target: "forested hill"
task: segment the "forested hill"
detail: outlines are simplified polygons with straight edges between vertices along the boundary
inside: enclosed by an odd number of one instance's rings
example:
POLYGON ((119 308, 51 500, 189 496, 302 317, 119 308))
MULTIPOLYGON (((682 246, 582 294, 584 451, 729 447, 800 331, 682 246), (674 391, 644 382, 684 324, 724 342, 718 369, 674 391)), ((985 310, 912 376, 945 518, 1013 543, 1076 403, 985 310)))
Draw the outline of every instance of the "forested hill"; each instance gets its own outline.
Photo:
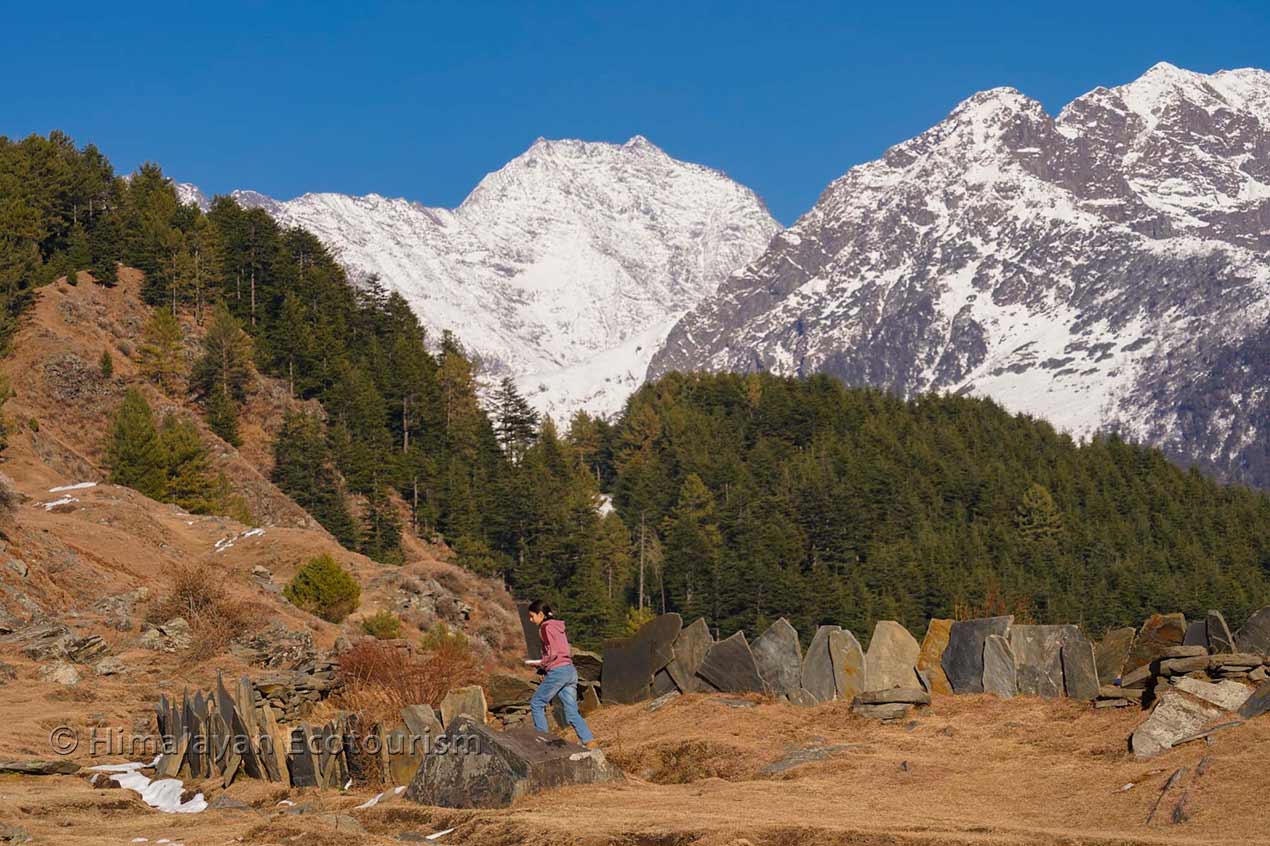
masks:
POLYGON ((893 618, 920 632, 929 616, 1002 610, 1046 621, 1081 621, 1093 628, 1139 622, 1149 611, 1224 609, 1235 621, 1270 600, 1270 497, 1242 487, 1225 487, 1171 465, 1160 452, 1107 438, 1079 445, 1044 422, 1009 414, 987 400, 931 396, 907 402, 871 389, 847 389, 829 376, 801 380, 760 375, 670 375, 636 393, 611 438, 612 455, 596 462, 610 478, 617 508, 629 526, 654 526, 661 538, 667 607, 713 619, 725 631, 743 627, 752 632, 777 615, 788 615, 801 632, 827 620, 868 632, 873 620, 893 618))
MULTIPOLYGON (((62 277, 80 284, 113 285, 120 265, 140 268, 152 313, 137 367, 163 393, 195 402, 218 437, 233 445, 256 370, 285 381, 295 402, 273 439, 273 481, 348 546, 387 563, 403 559, 402 531, 443 537, 464 567, 504 578, 519 597, 545 596, 562 608, 577 639, 586 645, 637 623, 642 569, 646 608, 704 615, 721 632, 756 631, 781 614, 806 633, 818 622, 843 623, 863 633, 875 618, 894 618, 919 631, 927 616, 1005 610, 1047 621, 1082 620, 1094 628, 1139 620, 1147 611, 1222 609, 1235 620, 1270 600, 1270 498, 1242 488, 1224 488, 1169 465, 1158 452, 1113 441, 1076 445, 1047 426, 975 399, 933 398, 904 402, 872 390, 849 390, 829 378, 669 375, 637 392, 615 423, 577 415, 563 432, 536 415, 508 381, 481 403, 479 364, 451 337, 426 338, 417 314, 371 280, 356 286, 314 235, 219 196, 207 212, 179 202, 172 184, 155 164, 121 179, 102 154, 57 132, 16 141, 0 137, 0 350, 40 286, 62 277), (198 347, 192 368, 181 367, 190 347, 198 347), (612 496, 616 511, 601 507, 603 492, 612 496)), ((162 467, 115 467, 114 480, 191 509, 220 507, 206 497, 180 497, 169 486, 129 481, 160 478, 162 467)), ((146 444, 115 443, 111 451, 164 463, 146 444)), ((0 450, 8 425, 0 412, 0 450)))

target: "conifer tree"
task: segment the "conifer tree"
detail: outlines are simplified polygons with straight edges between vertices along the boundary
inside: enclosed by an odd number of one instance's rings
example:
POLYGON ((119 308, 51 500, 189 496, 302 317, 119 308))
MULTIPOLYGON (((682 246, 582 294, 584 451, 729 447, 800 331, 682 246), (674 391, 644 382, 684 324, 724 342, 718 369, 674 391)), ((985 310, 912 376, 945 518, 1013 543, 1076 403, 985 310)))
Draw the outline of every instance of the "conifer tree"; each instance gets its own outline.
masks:
POLYGON ((209 397, 217 387, 230 399, 237 403, 243 401, 252 376, 251 343, 238 321, 225 308, 218 308, 209 324, 207 332, 203 340, 203 353, 195 364, 190 382, 192 391, 199 397, 209 397))
POLYGON ((139 352, 140 356, 140 368, 143 374, 166 393, 173 394, 179 390, 185 373, 182 329, 177 319, 167 309, 155 308, 143 331, 143 337, 139 352))
POLYGON ((499 442, 513 464, 519 463, 525 452, 534 443, 538 422, 538 414, 529 404, 519 392, 511 376, 503 376, 494 398, 494 404, 496 417, 495 428, 499 442))
POLYGON ((188 418, 168 415, 164 420, 160 429, 160 436, 165 458, 167 480, 165 494, 166 500, 175 503, 191 513, 202 514, 213 513, 219 503, 217 482, 210 473, 209 456, 196 427, 188 418))
POLYGON ((221 382, 215 383, 205 401, 205 414, 208 425, 214 433, 228 443, 236 447, 241 444, 238 428, 238 406, 225 389, 221 382))
POLYGON ((149 406, 141 392, 134 388, 130 388, 115 413, 108 442, 106 459, 112 483, 130 487, 153 499, 162 500, 167 492, 167 457, 149 406))

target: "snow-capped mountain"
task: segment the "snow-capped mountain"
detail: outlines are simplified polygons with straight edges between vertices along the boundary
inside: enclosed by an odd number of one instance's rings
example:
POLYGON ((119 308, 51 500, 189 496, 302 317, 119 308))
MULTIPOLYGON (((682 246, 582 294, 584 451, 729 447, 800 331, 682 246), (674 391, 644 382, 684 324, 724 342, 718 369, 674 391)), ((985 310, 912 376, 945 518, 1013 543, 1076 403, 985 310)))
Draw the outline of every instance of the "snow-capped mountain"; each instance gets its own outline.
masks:
MULTIPOLYGON (((485 177, 457 209, 430 208, 402 199, 320 193, 280 202, 253 192, 233 192, 242 204, 262 207, 283 223, 305 227, 330 246, 355 277, 372 274, 406 298, 435 337, 448 328, 481 357, 488 373, 512 373, 531 402, 563 422, 577 408, 600 414, 614 414, 644 378, 650 358, 678 318, 715 289, 721 280, 759 255, 779 228, 756 194, 709 168, 675 160, 639 135, 624 144, 540 140, 500 170, 485 177)), ((178 186, 184 199, 207 202, 192 186, 178 186)))
POLYGON ((1068 104, 1055 119, 1037 102, 1008 87, 981 92, 960 104, 942 123, 835 180, 808 213, 678 323, 650 365, 650 378, 674 369, 767 370, 785 374, 829 372, 851 384, 880 386, 906 395, 935 390, 988 395, 1010 409, 1043 417, 1077 436, 1113 429, 1231 479, 1270 485, 1270 75, 1250 68, 1203 75, 1160 63, 1130 85, 1096 89, 1068 104))

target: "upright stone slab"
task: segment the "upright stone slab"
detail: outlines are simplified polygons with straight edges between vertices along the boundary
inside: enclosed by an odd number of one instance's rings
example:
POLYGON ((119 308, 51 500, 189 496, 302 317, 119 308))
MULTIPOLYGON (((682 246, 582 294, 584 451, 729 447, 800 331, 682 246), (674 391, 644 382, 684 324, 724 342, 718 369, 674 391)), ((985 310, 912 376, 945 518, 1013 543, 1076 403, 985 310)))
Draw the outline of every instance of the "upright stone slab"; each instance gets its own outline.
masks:
POLYGON ((1252 719, 1270 711, 1270 681, 1262 682, 1241 707, 1238 713, 1244 719, 1252 719))
POLYGON ((508 674, 495 673, 490 675, 484 684, 489 711, 497 712, 510 708, 528 705, 537 687, 536 683, 525 678, 508 674))
POLYGON ((1092 701, 1099 697, 1099 682, 1093 645, 1082 636, 1064 643, 1061 648, 1064 688, 1066 695, 1071 698, 1086 701, 1092 701))
POLYGON ((1009 634, 1010 645, 1015 658, 1017 674, 1017 692, 1022 695, 1031 695, 1046 698, 1059 698, 1065 692, 1061 650, 1066 643, 1084 640, 1077 626, 1071 625, 1012 625, 1009 634))
POLYGON ((672 646, 673 659, 667 663, 665 670, 676 687, 683 693, 694 692, 698 687, 697 671, 707 652, 714 642, 704 618, 697 618, 690 625, 683 627, 675 639, 672 646))
POLYGON ((608 762, 600 750, 591 750, 552 736, 539 734, 530 727, 517 727, 504 732, 497 732, 460 716, 427 755, 405 793, 407 799, 427 805, 455 808, 502 808, 524 796, 564 786, 601 783, 620 779, 621 772, 608 762))
POLYGON ((831 632, 841 631, 840 626, 822 625, 816 631, 804 655, 801 672, 803 689, 818 702, 828 702, 836 699, 837 691, 833 661, 830 654, 829 645, 831 632))
POLYGON ((517 608, 525 643, 526 655, 529 660, 537 660, 541 658, 542 646, 538 627, 529 619, 528 602, 517 602, 517 608))
POLYGON ((928 629, 922 641, 916 669, 924 673, 931 693, 941 695, 951 695, 953 691, 948 679, 941 666, 942 656, 948 644, 953 621, 949 619, 932 618, 928 625, 928 629))
POLYGON ((1212 654, 1229 654, 1235 652, 1235 639, 1228 626, 1223 614, 1218 610, 1209 610, 1204 619, 1209 650, 1212 654))
POLYGON ((1265 655, 1270 653, 1270 606, 1266 606, 1253 613, 1240 630, 1236 636, 1237 651, 1265 655))
POLYGON ((858 640, 850 630, 838 629, 829 631, 828 641, 830 657, 833 667, 836 698, 850 702, 863 691, 865 668, 865 657, 864 652, 858 640))
POLYGON ((443 699, 440 705, 440 709, 444 726, 448 727, 453 719, 462 714, 482 723, 486 722, 488 718, 488 710, 483 689, 478 685, 471 685, 450 690, 443 699))
POLYGON ((1095 648, 1095 658, 1100 684, 1106 687, 1114 684, 1121 676, 1137 631, 1130 627, 1109 630, 1095 648))
POLYGON ((883 620, 876 623, 865 659, 863 690, 867 692, 887 690, 894 688, 911 688, 921 686, 916 673, 916 666, 921 651, 918 641, 897 621, 883 620))
POLYGON ((400 712, 403 721, 410 732, 416 736, 427 737, 434 739, 442 733, 443 727, 434 710, 429 704, 412 704, 402 708, 400 712))
POLYGON ((1187 626, 1183 641, 1183 646, 1197 647, 1202 648, 1207 651, 1209 645, 1207 631, 1207 623, 1206 619, 1200 619, 1189 622, 1187 626))
POLYGON ((764 693, 764 684, 755 659, 743 632, 739 631, 729 637, 716 643, 710 648, 698 670, 698 674, 720 691, 731 693, 764 693))
POLYGON ((780 618, 766 629, 752 645, 752 650, 759 673, 771 695, 793 698, 801 688, 802 651, 797 632, 785 618, 780 618))
POLYGON ((682 618, 674 613, 658 616, 641 627, 637 633, 627 638, 606 641, 603 646, 602 693, 605 701, 628 704, 649 699, 654 674, 669 664, 674 657, 673 645, 682 630, 682 618))
POLYGON ((1017 692, 1016 660, 1011 648, 1009 639, 1001 635, 991 634, 985 638, 982 685, 983 692, 990 693, 1002 698, 1012 698, 1017 692))
POLYGON ((1220 716, 1223 712, 1217 706, 1195 699, 1177 690, 1169 688, 1163 691, 1148 718, 1134 730, 1130 740, 1130 747, 1137 758, 1144 759, 1153 757, 1173 747, 1175 743, 1198 732, 1209 722, 1220 716))
POLYGON ((983 664, 984 648, 987 637, 994 634, 1004 637, 1008 634, 1013 620, 1013 615, 954 622, 951 626, 948 645, 942 656, 941 665, 955 693, 983 693, 983 664))
POLYGON ((571 656, 580 681, 600 682, 602 667, 602 658, 600 654, 587 650, 573 648, 571 656))
POLYGON ((1187 623, 1184 615, 1180 613, 1154 614, 1146 620, 1136 636, 1134 643, 1122 672, 1127 673, 1149 664, 1162 656, 1165 649, 1183 644, 1187 623))

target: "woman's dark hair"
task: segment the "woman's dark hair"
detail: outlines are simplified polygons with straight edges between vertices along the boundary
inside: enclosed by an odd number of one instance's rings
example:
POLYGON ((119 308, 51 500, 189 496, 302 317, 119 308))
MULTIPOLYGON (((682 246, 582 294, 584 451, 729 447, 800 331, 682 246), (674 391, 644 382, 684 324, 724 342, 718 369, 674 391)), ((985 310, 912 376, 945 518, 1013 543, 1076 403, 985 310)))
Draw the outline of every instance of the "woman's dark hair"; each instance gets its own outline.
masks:
POLYGON ((531 613, 541 613, 547 618, 553 618, 554 613, 550 605, 546 602, 542 600, 534 600, 529 605, 527 610, 531 613))

